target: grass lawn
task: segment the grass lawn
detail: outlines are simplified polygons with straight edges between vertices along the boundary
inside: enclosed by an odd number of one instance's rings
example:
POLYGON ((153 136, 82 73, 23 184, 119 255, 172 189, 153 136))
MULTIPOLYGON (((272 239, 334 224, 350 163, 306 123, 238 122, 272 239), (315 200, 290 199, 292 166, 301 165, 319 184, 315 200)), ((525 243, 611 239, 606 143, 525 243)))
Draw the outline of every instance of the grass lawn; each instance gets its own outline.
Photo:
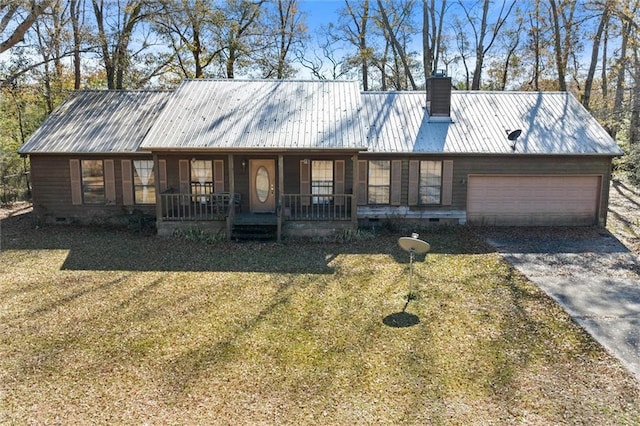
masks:
POLYGON ((398 233, 345 244, 306 243, 272 244, 206 244, 182 240, 169 240, 114 230, 47 226, 36 230, 28 214, 3 220, 0 259, 0 424, 503 424, 640 424, 640 388, 637 382, 554 303, 465 228, 424 229, 420 236, 432 244, 433 253, 414 265, 417 298, 408 304, 405 313, 417 316, 419 324, 399 328, 386 325, 391 315, 402 311, 408 294, 408 255, 397 246, 398 233))

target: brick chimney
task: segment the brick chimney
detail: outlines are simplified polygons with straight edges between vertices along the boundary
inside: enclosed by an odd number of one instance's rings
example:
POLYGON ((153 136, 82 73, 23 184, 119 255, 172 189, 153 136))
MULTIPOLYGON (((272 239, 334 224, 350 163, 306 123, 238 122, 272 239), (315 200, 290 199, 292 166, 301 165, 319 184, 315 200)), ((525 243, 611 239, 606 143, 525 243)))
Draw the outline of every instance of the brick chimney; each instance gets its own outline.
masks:
POLYGON ((446 74, 442 71, 436 71, 434 75, 426 80, 426 86, 427 108, 429 117, 436 118, 450 118, 451 94, 451 89, 452 85, 450 77, 446 77, 446 74))

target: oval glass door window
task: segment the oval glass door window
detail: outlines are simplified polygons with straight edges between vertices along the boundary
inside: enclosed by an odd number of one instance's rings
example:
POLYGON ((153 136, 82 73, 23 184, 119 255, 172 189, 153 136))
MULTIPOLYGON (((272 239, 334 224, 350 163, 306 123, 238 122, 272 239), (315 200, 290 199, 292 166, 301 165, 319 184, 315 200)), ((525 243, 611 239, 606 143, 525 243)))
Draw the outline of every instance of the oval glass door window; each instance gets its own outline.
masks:
POLYGON ((263 203, 268 199, 270 183, 269 180, 269 175, 267 170, 264 166, 258 168, 255 180, 256 195, 259 201, 263 203))

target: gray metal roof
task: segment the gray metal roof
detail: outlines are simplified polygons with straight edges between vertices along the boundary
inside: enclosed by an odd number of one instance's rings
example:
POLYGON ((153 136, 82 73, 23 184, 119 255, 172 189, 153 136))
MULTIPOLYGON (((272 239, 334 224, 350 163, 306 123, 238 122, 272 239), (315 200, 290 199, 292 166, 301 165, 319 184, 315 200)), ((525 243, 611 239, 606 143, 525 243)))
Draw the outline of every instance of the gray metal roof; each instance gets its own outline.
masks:
POLYGON ((452 92, 450 120, 430 120, 425 109, 425 92, 360 92, 357 82, 348 81, 210 80, 186 80, 176 91, 76 91, 45 120, 43 124, 20 149, 19 153, 124 153, 156 149, 274 150, 335 149, 365 150, 376 153, 514 154, 572 154, 621 155, 622 151, 608 134, 570 93, 509 92, 452 92), (514 153, 506 132, 522 129, 514 153))
POLYGON ((144 149, 328 149, 355 149, 364 148, 364 139, 359 118, 360 96, 358 82, 352 81, 219 80, 185 80, 175 92, 142 144, 144 149))
POLYGON ((457 91, 452 93, 451 106, 451 121, 430 120, 425 109, 426 98, 424 92, 366 92, 362 94, 363 103, 362 118, 369 152, 418 153, 557 154, 592 154, 621 155, 622 152, 615 142, 595 119, 571 94, 564 92, 479 92, 457 91), (506 132, 521 129, 523 134, 517 139, 517 149, 513 152, 506 132))
POLYGON ((158 112, 164 105, 171 94, 169 91, 80 91, 74 92, 57 108, 50 114, 44 122, 18 151, 23 154, 40 153, 121 153, 136 152, 145 135, 153 123, 158 112))

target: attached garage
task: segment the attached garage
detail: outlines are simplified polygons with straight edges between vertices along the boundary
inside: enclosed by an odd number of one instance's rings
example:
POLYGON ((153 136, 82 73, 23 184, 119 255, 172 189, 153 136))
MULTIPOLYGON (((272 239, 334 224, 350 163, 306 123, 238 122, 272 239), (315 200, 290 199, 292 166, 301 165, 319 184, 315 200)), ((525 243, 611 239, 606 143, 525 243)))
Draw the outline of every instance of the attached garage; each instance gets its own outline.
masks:
POLYGON ((476 175, 468 177, 467 200, 467 221, 472 224, 490 225, 527 226, 552 225, 559 226, 594 225, 598 223, 598 212, 599 198, 602 177, 589 175, 554 176, 544 175, 476 175))

